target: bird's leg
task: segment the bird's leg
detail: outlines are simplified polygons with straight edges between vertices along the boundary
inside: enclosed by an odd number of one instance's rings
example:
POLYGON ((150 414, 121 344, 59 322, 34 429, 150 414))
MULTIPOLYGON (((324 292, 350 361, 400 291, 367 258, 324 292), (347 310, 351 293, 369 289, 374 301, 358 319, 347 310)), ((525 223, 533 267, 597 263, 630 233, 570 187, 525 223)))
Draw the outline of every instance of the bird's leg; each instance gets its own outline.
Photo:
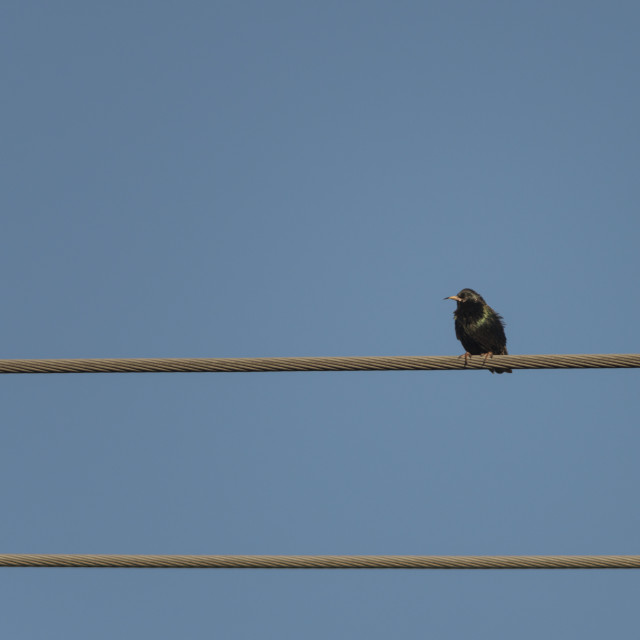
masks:
POLYGON ((471 356, 473 354, 471 354, 467 351, 464 353, 457 357, 460 358, 464 358, 465 362, 465 367, 467 366, 468 360, 471 356))

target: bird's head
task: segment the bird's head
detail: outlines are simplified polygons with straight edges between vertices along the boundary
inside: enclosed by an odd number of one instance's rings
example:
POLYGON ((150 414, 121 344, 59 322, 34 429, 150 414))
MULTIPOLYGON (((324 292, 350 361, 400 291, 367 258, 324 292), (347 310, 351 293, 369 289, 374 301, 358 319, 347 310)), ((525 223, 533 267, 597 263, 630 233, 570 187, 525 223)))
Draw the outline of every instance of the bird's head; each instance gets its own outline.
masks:
POLYGON ((446 299, 451 299, 456 301, 459 306, 465 303, 478 304, 485 304, 484 299, 478 293, 471 289, 465 288, 456 295, 443 298, 446 299))

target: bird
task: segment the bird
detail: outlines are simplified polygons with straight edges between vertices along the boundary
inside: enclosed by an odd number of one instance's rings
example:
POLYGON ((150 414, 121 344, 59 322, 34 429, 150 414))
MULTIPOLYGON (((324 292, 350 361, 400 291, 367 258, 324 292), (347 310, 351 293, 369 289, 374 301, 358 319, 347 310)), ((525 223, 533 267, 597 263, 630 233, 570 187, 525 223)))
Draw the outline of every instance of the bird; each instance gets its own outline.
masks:
MULTIPOLYGON (((444 298, 457 301, 457 307, 454 312, 456 337, 462 344, 465 350, 464 358, 466 362, 471 355, 485 355, 484 362, 494 355, 508 355, 504 327, 504 322, 501 316, 488 305, 480 294, 470 288, 465 288, 455 295, 444 298)), ((491 367, 490 372, 500 374, 505 372, 512 373, 512 369, 506 368, 491 367)))

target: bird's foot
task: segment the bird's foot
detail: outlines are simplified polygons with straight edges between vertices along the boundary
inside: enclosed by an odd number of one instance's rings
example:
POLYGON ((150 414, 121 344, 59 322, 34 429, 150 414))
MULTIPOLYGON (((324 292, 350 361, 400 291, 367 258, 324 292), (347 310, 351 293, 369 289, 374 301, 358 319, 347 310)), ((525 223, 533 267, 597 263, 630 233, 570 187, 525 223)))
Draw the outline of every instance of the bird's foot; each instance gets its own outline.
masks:
POLYGON ((471 354, 467 351, 464 353, 457 357, 460 358, 464 358, 465 362, 464 366, 466 367, 467 365, 468 360, 471 356, 473 354, 471 354))
MULTIPOLYGON (((483 362, 483 367, 486 363, 487 359, 492 358, 493 358, 494 353, 490 351, 483 355, 485 356, 484 357, 483 362)), ((497 369, 489 368, 492 374, 495 373, 503 373, 503 369, 497 369)), ((511 372, 510 370, 506 370, 506 371, 511 372)))
MULTIPOLYGON (((493 352, 489 351, 488 352, 484 354, 483 365, 483 367, 486 363, 487 359, 492 358, 493 356, 493 352)), ((490 369, 490 370, 492 374, 495 373, 495 370, 491 368, 490 369)))

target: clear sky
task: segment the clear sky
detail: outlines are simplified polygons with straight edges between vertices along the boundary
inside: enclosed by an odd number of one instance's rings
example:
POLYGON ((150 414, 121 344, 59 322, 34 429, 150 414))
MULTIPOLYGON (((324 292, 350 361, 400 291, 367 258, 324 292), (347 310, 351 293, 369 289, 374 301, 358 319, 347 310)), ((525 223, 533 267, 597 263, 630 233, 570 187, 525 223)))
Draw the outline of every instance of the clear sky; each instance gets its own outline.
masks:
MULTIPOLYGON (((2 95, 1 211, 2 327, 3 358, 387 355, 449 355, 463 352, 454 336, 451 295, 470 286, 505 317, 511 353, 638 353, 640 5, 632 1, 236 2, 107 2, 4 2, 0 8, 2 95)), ((286 554, 640 554, 638 370, 585 371, 445 372, 1 376, 0 552, 11 553, 286 554)), ((251 571, 1 569, 2 638, 232 638, 578 638, 629 637, 636 632, 640 571, 251 571)))

